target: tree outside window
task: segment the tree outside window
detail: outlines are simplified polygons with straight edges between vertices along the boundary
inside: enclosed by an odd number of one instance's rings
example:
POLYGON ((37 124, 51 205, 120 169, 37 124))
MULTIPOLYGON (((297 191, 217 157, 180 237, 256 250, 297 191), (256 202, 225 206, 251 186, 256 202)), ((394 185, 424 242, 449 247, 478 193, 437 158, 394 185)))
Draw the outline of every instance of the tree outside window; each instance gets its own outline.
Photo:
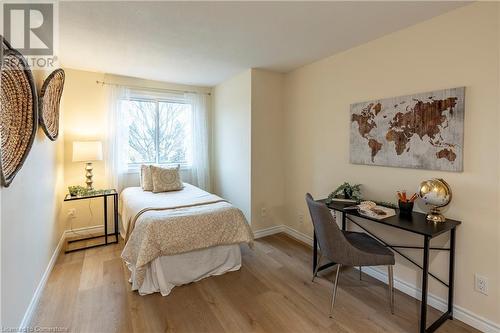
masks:
POLYGON ((146 163, 167 164, 180 164, 186 166, 191 165, 192 119, 192 109, 190 104, 175 101, 140 99, 133 99, 124 101, 123 106, 126 115, 128 126, 128 162, 130 166, 146 163))

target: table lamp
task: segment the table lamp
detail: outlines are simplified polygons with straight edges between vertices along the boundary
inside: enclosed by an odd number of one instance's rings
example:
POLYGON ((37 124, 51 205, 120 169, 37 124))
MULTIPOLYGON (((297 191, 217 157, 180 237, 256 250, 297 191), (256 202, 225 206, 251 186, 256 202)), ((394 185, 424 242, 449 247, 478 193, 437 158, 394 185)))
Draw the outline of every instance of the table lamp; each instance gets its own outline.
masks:
POLYGON ((86 164, 85 170, 86 182, 88 190, 93 190, 93 181, 92 179, 93 175, 92 171, 93 169, 92 162, 102 160, 102 143, 99 141, 74 141, 73 144, 73 153, 72 162, 85 162, 86 164))

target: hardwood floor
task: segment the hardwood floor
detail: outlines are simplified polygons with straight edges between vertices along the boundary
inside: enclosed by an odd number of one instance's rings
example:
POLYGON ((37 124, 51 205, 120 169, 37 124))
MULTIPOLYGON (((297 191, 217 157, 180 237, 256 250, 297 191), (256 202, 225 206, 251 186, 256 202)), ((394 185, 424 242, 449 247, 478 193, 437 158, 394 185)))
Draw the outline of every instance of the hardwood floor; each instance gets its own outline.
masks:
MULTIPOLYGON (((333 320, 328 317, 334 269, 319 274, 314 283, 311 282, 311 249, 289 237, 279 234, 256 240, 254 250, 242 245, 243 263, 241 270, 175 288, 167 298, 157 294, 141 296, 130 290, 128 270, 120 258, 122 244, 61 255, 50 277, 30 326, 65 327, 71 332, 417 332, 418 324, 419 302, 408 296, 396 291, 395 302, 395 315, 390 314, 387 286, 365 274, 360 282, 357 271, 350 268, 344 269, 341 276, 333 320)), ((438 332, 479 332, 459 321, 447 321, 438 332)), ((437 318, 439 313, 430 307, 429 320, 437 318)))

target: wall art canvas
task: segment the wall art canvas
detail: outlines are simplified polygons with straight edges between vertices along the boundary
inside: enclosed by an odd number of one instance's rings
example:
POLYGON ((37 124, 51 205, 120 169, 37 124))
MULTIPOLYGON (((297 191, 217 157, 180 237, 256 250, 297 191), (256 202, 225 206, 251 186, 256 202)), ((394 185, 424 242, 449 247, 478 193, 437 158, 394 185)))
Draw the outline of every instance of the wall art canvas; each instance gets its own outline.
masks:
POLYGON ((350 162, 354 164, 374 165, 437 170, 458 172, 463 171, 464 112, 465 87, 455 88, 397 97, 376 100, 352 104, 350 108, 350 162))

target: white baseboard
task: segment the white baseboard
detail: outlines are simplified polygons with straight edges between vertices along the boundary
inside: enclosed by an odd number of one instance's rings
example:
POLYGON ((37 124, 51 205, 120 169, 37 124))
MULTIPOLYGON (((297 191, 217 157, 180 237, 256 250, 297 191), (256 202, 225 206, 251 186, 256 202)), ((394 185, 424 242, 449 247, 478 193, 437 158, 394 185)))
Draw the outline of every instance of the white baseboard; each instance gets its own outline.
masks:
POLYGON ((254 238, 256 239, 264 237, 275 234, 284 232, 285 228, 284 227, 286 226, 282 225, 277 225, 279 226, 274 226, 258 230, 254 231, 253 230, 254 238))
POLYGON ((64 231, 56 247, 44 273, 36 289, 19 327, 22 330, 27 330, 29 325, 31 321, 32 316, 40 299, 40 297, 46 284, 59 255, 63 247, 65 239, 65 233, 64 231))
POLYGON ((291 237, 296 239, 312 247, 313 245, 313 239, 312 237, 305 234, 294 229, 289 227, 290 226, 284 226, 284 232, 291 237))
MULTIPOLYGON (((453 309, 453 317, 483 332, 492 333, 496 333, 500 332, 500 325, 493 322, 487 319, 477 315, 459 306, 455 305, 453 309)), ((398 290, 416 299, 421 300, 421 289, 395 277, 394 280, 394 287, 398 290)), ((429 293, 427 304, 432 307, 442 312, 447 311, 447 300, 429 293)), ((388 278, 387 273, 375 267, 363 267, 363 272, 372 277, 387 284, 388 282, 388 278)))
POLYGON ((33 315, 41 295, 50 275, 60 253, 63 248, 64 243, 67 238, 77 236, 88 236, 96 233, 103 232, 104 227, 102 226, 94 226, 75 229, 67 230, 63 232, 59 241, 53 253, 45 271, 34 293, 32 298, 19 327, 19 328, 24 330, 28 330, 33 315))
POLYGON ((312 247, 313 243, 313 239, 309 236, 285 225, 277 225, 279 226, 274 226, 254 231, 254 238, 256 239, 280 233, 284 233, 291 237, 300 241, 307 244, 312 247))
POLYGON ((253 231, 255 240, 256 239, 280 233, 284 233, 291 237, 300 241, 312 247, 313 243, 313 238, 290 227, 285 225, 279 225, 253 231))
POLYGON ((102 225, 96 225, 98 226, 93 226, 74 229, 66 230, 64 233, 65 238, 83 236, 90 236, 96 234, 102 234, 104 231, 104 226, 102 225))
MULTIPOLYGON (((475 314, 468 310, 455 305, 453 310, 454 318, 463 322, 483 332, 490 333, 500 333, 500 324, 494 322, 475 314)), ((313 243, 312 237, 285 225, 280 225, 264 229, 254 232, 255 238, 259 238, 278 233, 284 233, 291 237, 312 247, 313 243)), ((414 285, 395 277, 394 282, 394 287, 398 290, 416 299, 420 300, 421 290, 414 285)), ((388 278, 387 273, 374 267, 363 267, 363 272, 378 280, 388 284, 388 278)), ((428 295, 428 305, 432 306, 440 311, 445 311, 447 308, 447 301, 430 293, 428 295)))

